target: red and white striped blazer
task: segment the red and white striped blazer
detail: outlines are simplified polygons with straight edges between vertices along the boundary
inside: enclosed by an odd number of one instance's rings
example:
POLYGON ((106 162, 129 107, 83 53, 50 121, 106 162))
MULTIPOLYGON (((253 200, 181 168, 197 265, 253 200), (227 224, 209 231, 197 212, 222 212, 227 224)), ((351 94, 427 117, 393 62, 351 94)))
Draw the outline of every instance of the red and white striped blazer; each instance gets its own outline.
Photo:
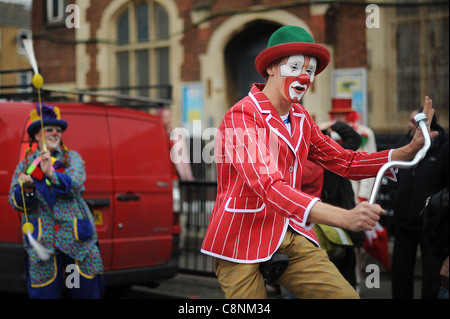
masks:
POLYGON ((307 222, 310 209, 319 198, 301 192, 302 171, 307 158, 325 168, 350 179, 361 179, 375 176, 381 166, 390 160, 390 150, 371 154, 346 150, 327 136, 323 135, 304 107, 296 103, 289 112, 292 136, 288 131, 280 117, 268 99, 261 91, 264 86, 260 84, 255 84, 248 95, 231 108, 226 114, 219 128, 216 138, 217 184, 217 196, 201 251, 211 256, 242 263, 252 263, 268 260, 281 244, 288 226, 318 245, 316 236, 312 228, 313 224, 307 222))

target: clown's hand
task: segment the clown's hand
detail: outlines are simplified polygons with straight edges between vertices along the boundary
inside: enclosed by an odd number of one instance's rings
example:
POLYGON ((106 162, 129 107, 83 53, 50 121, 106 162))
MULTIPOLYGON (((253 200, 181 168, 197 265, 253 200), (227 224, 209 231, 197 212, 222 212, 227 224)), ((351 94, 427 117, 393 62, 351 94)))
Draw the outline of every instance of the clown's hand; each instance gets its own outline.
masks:
POLYGON ((34 185, 34 182, 32 177, 31 176, 21 172, 19 175, 18 179, 22 181, 23 184, 26 188, 31 187, 34 185))
MULTIPOLYGON (((437 137, 439 133, 436 131, 431 132, 430 129, 430 124, 432 120, 434 114, 434 110, 432 106, 432 100, 427 96, 426 95, 424 102, 423 112, 427 117, 427 126, 428 132, 430 135, 430 139, 437 137)), ((415 152, 419 151, 423 146, 425 142, 425 140, 422 132, 419 128, 415 133, 411 142, 411 145, 415 152)))
POLYGON ((51 165, 52 167, 52 162, 51 155, 49 151, 45 151, 43 152, 42 152, 40 165, 41 169, 45 175, 49 178, 51 178, 53 174, 51 165))
POLYGON ((362 202, 352 209, 348 211, 347 217, 351 220, 350 221, 348 229, 355 232, 363 231, 369 231, 373 229, 377 224, 378 220, 380 219, 380 215, 385 214, 385 212, 380 205, 376 204, 370 204, 367 202, 362 202))
MULTIPOLYGON (((413 137, 412 141, 408 144, 404 146, 398 148, 393 151, 391 157, 391 161, 402 161, 406 162, 412 160, 425 144, 425 139, 422 130, 417 129, 413 137)), ((430 127, 429 123, 431 123, 434 114, 434 110, 432 107, 432 100, 427 96, 424 103, 423 112, 427 117, 427 127, 428 131, 430 131, 430 127)), ((431 140, 437 137, 440 134, 436 131, 432 131, 428 133, 431 140)))

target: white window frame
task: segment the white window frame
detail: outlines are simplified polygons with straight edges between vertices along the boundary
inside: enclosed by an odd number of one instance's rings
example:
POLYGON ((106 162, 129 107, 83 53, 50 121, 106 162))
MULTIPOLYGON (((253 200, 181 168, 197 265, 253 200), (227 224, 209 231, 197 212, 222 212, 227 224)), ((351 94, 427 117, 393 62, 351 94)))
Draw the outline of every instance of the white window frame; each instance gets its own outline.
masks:
MULTIPOLYGON (((170 39, 155 39, 155 30, 154 26, 149 33, 149 40, 142 42, 137 42, 137 30, 135 25, 136 21, 136 2, 129 2, 125 8, 117 15, 118 19, 127 9, 129 16, 129 34, 128 43, 117 45, 114 50, 115 52, 116 65, 118 64, 117 59, 117 54, 120 52, 129 52, 129 81, 128 86, 137 86, 137 69, 136 52, 140 50, 148 50, 149 60, 148 65, 149 85, 159 84, 157 80, 156 62, 155 62, 157 50, 161 48, 168 48, 170 55, 171 47, 170 39)), ((170 23, 170 17, 168 12, 162 2, 154 0, 147 0, 145 1, 149 6, 155 3, 163 8, 166 12, 170 23)), ((154 91, 149 92, 149 97, 158 97, 154 91)), ((136 94, 135 90, 131 90, 131 96, 136 94)), ((113 24, 117 27, 117 18, 113 24)), ((118 85, 116 74, 116 85, 118 85)), ((154 12, 151 10, 149 15, 154 12)), ((148 8, 150 10, 154 9, 148 8)))
MULTIPOLYGON (((18 85, 23 85, 30 84, 32 81, 32 73, 30 72, 25 72, 23 73, 19 73, 18 78, 18 85), (20 81, 23 79, 24 79, 24 81, 20 81)), ((28 93, 32 92, 32 88, 30 87, 28 88, 19 88, 18 91, 20 93, 28 93)))
POLYGON ((64 9, 65 0, 57 0, 57 6, 58 6, 57 10, 57 14, 55 17, 53 14, 54 9, 53 0, 47 0, 46 3, 46 12, 47 22, 50 23, 59 23, 64 21, 65 15, 65 7, 64 9))
POLYGON ((17 38, 17 49, 18 53, 22 55, 26 55, 26 52, 24 47, 23 44, 22 38, 31 39, 32 37, 32 35, 31 30, 23 29, 22 29, 18 31, 17 38))

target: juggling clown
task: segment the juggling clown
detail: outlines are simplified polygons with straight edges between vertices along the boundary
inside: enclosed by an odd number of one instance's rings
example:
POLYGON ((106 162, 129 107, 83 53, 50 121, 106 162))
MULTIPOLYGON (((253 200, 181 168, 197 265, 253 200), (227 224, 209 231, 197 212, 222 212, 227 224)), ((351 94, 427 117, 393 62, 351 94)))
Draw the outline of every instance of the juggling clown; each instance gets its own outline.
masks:
POLYGON ((31 124, 26 128, 30 138, 30 146, 26 152, 24 160, 19 163, 14 173, 9 194, 9 203, 22 214, 22 225, 26 255, 27 283, 29 298, 62 298, 65 285, 65 271, 68 265, 74 265, 69 269, 76 269, 76 274, 71 274, 78 277, 79 287, 66 287, 71 298, 101 298, 103 293, 103 267, 98 244, 97 234, 93 217, 88 206, 82 197, 86 175, 83 158, 76 152, 67 148, 62 141, 62 134, 67 128, 67 122, 61 119, 60 108, 39 103, 30 113, 31 124), (39 144, 35 152, 31 152, 33 143, 39 144))

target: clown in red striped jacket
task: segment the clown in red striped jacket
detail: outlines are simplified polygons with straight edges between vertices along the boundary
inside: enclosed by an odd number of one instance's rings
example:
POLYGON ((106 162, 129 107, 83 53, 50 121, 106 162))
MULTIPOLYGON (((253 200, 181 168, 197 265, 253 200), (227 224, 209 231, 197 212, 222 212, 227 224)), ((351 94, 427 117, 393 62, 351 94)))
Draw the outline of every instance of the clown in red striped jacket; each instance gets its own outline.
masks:
MULTIPOLYGON (((240 263, 253 263, 268 260, 281 244, 288 226, 317 245, 319 245, 311 223, 307 221, 312 206, 320 199, 302 192, 301 187, 302 172, 307 159, 335 173, 350 179, 358 180, 375 176, 382 165, 389 161, 392 150, 388 150, 370 154, 343 149, 339 144, 323 134, 302 105, 295 103, 289 112, 290 127, 291 133, 269 100, 262 91, 265 85, 255 84, 246 98, 240 101, 227 112, 219 128, 216 138, 217 182, 217 199, 202 246, 202 252, 212 256, 240 263)), ((389 172, 389 176, 393 178, 393 172, 389 172)))
MULTIPOLYGON (((374 227, 384 211, 379 205, 363 202, 349 210, 322 203, 319 199, 302 191, 301 186, 303 172, 307 159, 343 177, 357 180, 375 176, 383 164, 391 160, 406 161, 412 159, 424 143, 423 135, 417 131, 411 143, 401 148, 368 154, 344 149, 330 138, 323 135, 304 107, 299 104, 316 76, 325 69, 330 59, 329 51, 324 47, 315 43, 311 35, 299 26, 283 26, 273 33, 268 42, 268 46, 256 58, 255 65, 259 74, 267 79, 265 85, 254 85, 247 96, 232 107, 226 114, 219 128, 216 138, 217 192, 216 202, 202 246, 202 252, 215 257, 215 271, 226 298, 265 298, 267 294, 258 264, 269 259, 277 251, 289 257, 289 264, 283 274, 278 279, 280 284, 300 298, 358 298, 357 293, 324 255, 324 251, 311 244, 319 245, 313 229, 314 222, 356 231, 370 230, 374 227), (304 280, 314 274, 318 279, 304 280)), ((432 102, 426 97, 424 111, 431 120, 432 112, 432 102)), ((388 177, 395 177, 393 172, 387 172, 388 177)))

